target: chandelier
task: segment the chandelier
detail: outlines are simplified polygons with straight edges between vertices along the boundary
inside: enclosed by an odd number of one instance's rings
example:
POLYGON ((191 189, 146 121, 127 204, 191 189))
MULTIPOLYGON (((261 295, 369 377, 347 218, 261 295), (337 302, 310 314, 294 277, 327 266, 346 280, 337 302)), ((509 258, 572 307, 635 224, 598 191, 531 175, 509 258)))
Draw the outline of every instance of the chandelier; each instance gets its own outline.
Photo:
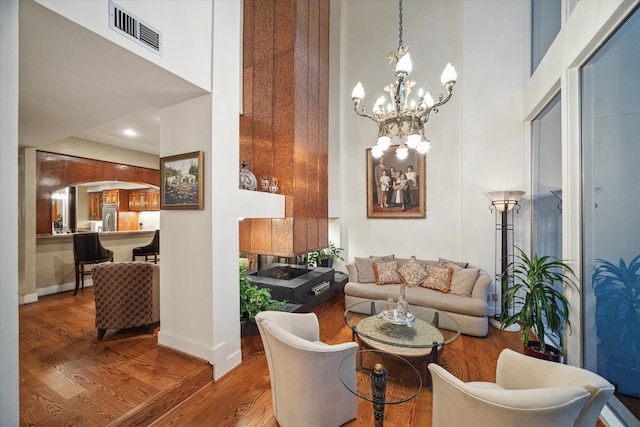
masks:
POLYGON ((396 154, 399 159, 407 158, 410 148, 416 150, 422 155, 430 149, 431 143, 425 138, 424 127, 428 120, 431 112, 437 112, 439 107, 444 104, 451 98, 457 75, 453 66, 449 62, 441 75, 441 81, 446 91, 446 96, 439 92, 437 103, 429 93, 419 89, 417 99, 408 99, 416 82, 408 78, 412 68, 410 56, 408 52, 409 46, 404 47, 402 39, 402 0, 399 0, 399 46, 397 51, 391 52, 389 58, 389 64, 396 63, 394 74, 396 81, 388 85, 383 89, 390 95, 390 101, 385 108, 386 99, 383 95, 375 102, 372 114, 366 114, 366 104, 359 108, 365 94, 362 84, 358 82, 352 93, 352 98, 354 105, 354 111, 360 116, 370 118, 379 125, 377 144, 372 147, 372 157, 379 157, 390 147, 392 138, 396 138, 398 142, 396 150, 396 154))

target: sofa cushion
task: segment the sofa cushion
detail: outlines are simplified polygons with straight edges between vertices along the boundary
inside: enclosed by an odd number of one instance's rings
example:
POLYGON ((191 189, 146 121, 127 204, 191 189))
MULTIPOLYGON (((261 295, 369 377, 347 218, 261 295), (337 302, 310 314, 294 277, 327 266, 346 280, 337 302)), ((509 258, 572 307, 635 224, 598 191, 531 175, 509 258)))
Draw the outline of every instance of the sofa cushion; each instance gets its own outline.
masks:
POLYGON ((372 263, 370 258, 363 258, 355 257, 355 262, 357 273, 358 278, 358 282, 369 283, 375 281, 374 273, 372 267, 372 263))
POLYGON ((451 282, 450 291, 452 293, 464 296, 471 297, 471 293, 481 270, 474 268, 461 268, 457 266, 452 266, 453 270, 454 270, 451 282))
POLYGON ((399 273, 405 283, 410 286, 416 286, 422 283, 424 280, 426 273, 424 269, 418 262, 415 256, 412 256, 411 259, 402 265, 398 270, 399 273))
POLYGON ((375 281, 377 285, 399 284, 404 283, 398 272, 398 263, 394 260, 395 261, 383 262, 373 262, 372 264, 373 272, 374 270, 375 281))
POLYGON ((439 258, 438 265, 439 266, 446 266, 449 264, 454 264, 462 268, 467 268, 469 264, 468 262, 464 262, 454 261, 442 258, 439 258))
POLYGON ((439 291, 444 293, 448 293, 451 285, 451 281, 453 274, 453 269, 449 267, 442 267, 427 265, 425 267, 426 275, 423 282, 420 286, 439 291))
POLYGON ((371 282, 375 282, 375 277, 374 272, 372 267, 372 263, 377 262, 386 262, 395 260, 395 255, 381 256, 373 256, 373 255, 367 258, 361 258, 355 257, 355 261, 356 269, 358 277, 358 281, 367 283, 371 282))

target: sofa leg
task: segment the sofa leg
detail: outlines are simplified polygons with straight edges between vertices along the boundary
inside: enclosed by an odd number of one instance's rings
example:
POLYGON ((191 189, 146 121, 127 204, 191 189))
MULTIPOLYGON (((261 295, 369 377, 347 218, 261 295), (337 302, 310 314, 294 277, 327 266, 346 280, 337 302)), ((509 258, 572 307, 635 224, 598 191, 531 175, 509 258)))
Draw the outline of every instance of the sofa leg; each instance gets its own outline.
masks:
POLYGON ((107 330, 108 329, 104 329, 98 328, 98 337, 97 335, 98 340, 101 340, 104 336, 107 330))

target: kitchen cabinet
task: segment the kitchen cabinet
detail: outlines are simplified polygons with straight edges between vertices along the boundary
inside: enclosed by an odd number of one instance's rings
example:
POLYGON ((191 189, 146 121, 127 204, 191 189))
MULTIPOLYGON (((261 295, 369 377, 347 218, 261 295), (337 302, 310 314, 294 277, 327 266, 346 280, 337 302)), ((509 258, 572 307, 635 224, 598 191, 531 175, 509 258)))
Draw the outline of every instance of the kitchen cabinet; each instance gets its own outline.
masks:
POLYGON ((155 211, 161 210, 160 209, 160 195, 159 190, 151 189, 147 191, 147 194, 148 210, 155 211))
POLYGON ((118 190, 104 190, 102 194, 103 194, 103 204, 117 204, 118 200, 118 190))
POLYGON ((150 211, 159 210, 159 191, 154 189, 138 189, 136 190, 130 190, 129 195, 129 211, 150 211))
POLYGON ((89 220, 102 220, 103 192, 88 192, 89 208, 89 220))
POLYGON ((129 211, 129 190, 116 189, 114 190, 104 190, 102 193, 103 205, 105 204, 118 205, 118 212, 125 212, 129 211))
POLYGON ((146 210, 146 188, 141 190, 130 190, 129 195, 129 211, 142 211, 146 210))

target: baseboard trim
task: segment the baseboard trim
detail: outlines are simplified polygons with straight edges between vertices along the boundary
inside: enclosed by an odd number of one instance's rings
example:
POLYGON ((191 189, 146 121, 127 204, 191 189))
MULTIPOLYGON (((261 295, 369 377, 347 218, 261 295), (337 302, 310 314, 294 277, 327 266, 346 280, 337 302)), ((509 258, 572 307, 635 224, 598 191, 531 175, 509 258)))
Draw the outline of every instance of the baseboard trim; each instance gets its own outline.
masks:
MULTIPOLYGON (((44 296, 64 292, 71 291, 75 289, 75 282, 68 283, 57 285, 53 285, 48 287, 42 288, 37 288, 36 291, 38 296, 44 296)), ((84 282, 84 287, 92 287, 93 283, 91 279, 86 279, 84 282)))
POLYGON ((39 297, 38 293, 33 293, 31 294, 23 295, 19 295, 18 304, 20 305, 32 303, 37 302, 39 297))
POLYGON ((162 331, 162 327, 158 334, 158 344, 201 359, 213 364, 214 358, 214 354, 212 349, 194 341, 189 340, 166 331, 162 331))

